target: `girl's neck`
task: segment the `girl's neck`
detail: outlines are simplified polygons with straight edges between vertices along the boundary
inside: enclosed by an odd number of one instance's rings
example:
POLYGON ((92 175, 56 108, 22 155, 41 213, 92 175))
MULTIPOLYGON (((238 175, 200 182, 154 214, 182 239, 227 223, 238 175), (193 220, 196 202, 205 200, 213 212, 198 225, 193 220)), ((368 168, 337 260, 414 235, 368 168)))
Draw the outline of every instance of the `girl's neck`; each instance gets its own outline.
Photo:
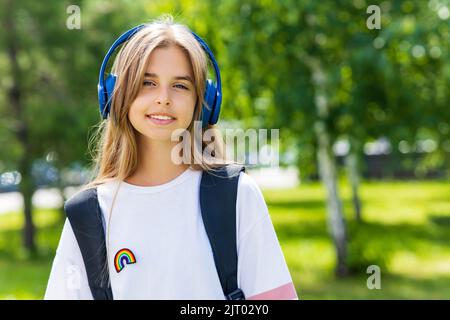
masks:
POLYGON ((152 141, 144 140, 139 143, 138 148, 139 152, 138 159, 138 167, 134 174, 125 179, 124 181, 131 184, 141 186, 154 186, 166 183, 174 179, 190 167, 188 164, 177 164, 172 161, 171 155, 173 147, 175 146, 177 142, 165 141, 152 141))

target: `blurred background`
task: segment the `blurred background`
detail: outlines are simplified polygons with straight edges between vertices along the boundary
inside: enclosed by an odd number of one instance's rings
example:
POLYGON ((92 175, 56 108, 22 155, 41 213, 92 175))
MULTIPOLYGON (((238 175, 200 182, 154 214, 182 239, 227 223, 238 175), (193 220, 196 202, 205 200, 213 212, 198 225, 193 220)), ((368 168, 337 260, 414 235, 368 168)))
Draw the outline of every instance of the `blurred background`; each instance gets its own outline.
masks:
POLYGON ((227 0, 103 1, 48 1, 2 0, 0 4, 0 186, 0 299, 42 299, 64 221, 63 202, 88 179, 92 157, 87 144, 100 120, 97 101, 98 70, 105 53, 115 39, 127 29, 167 13, 188 26, 207 41, 219 62, 224 86, 220 127, 279 129, 279 166, 251 165, 248 171, 261 187, 300 299, 450 299, 450 23, 450 0, 399 1, 227 0))

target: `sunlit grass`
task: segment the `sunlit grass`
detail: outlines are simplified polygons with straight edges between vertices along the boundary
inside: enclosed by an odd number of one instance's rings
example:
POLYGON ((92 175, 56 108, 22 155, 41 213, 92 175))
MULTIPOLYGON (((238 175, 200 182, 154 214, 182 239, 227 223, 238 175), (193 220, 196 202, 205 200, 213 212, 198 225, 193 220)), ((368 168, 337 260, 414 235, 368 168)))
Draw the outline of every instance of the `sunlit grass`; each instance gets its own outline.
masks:
POLYGON ((37 253, 31 256, 23 249, 22 236, 23 215, 16 213, 5 214, 0 216, 0 299, 41 299, 45 291, 51 266, 62 229, 63 220, 60 211, 46 209, 36 211, 33 219, 36 226, 36 241, 38 248, 37 253))
MULTIPOLYGON (((302 185, 296 189, 263 191, 283 251, 299 296, 303 299, 450 299, 450 184, 446 182, 365 182, 360 189, 363 205, 363 223, 358 224, 354 222, 350 190, 344 182, 340 185, 350 242, 348 247, 354 274, 346 279, 337 279, 334 275, 335 251, 328 233, 324 199, 325 191, 319 183, 302 185), (381 268, 381 290, 368 290, 366 268, 371 264, 378 264, 381 268)), ((30 257, 22 248, 22 233, 23 215, 16 213, 0 215, 0 299, 42 299, 44 294, 53 258, 62 228, 61 213, 54 210, 37 210, 33 220, 38 227, 37 237, 38 255, 30 257)))
POLYGON ((346 184, 340 183, 340 191, 344 201, 344 211, 347 223, 350 242, 349 253, 354 261, 355 275, 345 279, 336 279, 333 272, 335 261, 334 248, 327 231, 325 203, 323 201, 325 191, 320 184, 307 184, 291 190, 264 190, 264 194, 293 279, 300 297, 307 299, 450 299, 450 228, 450 184, 446 182, 365 182, 360 189, 360 194, 363 201, 363 223, 358 225, 354 220, 350 189, 346 184), (368 275, 366 271, 370 264, 382 265, 382 289, 369 290, 366 284, 368 275))

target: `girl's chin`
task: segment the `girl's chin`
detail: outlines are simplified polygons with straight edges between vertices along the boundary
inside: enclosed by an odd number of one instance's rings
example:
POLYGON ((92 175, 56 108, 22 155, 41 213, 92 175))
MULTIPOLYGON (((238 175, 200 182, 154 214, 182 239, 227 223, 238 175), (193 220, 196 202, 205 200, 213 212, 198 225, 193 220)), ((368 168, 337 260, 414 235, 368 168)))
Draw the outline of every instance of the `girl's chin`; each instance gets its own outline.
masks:
POLYGON ((160 129, 162 128, 158 128, 156 129, 146 130, 146 132, 141 134, 143 138, 148 139, 154 141, 164 142, 171 143, 172 130, 168 130, 168 128, 160 129))

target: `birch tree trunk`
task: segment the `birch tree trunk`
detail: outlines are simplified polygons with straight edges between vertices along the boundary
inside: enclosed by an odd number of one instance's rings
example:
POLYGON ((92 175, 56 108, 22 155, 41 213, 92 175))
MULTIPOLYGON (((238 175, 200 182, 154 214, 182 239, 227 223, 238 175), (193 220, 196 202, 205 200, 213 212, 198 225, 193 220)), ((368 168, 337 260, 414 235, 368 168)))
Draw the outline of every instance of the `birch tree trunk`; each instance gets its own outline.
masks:
POLYGON ((350 140, 350 149, 349 153, 346 157, 345 160, 348 174, 352 192, 352 201, 355 215, 355 219, 358 223, 362 221, 362 209, 359 194, 360 177, 359 176, 359 163, 358 158, 359 150, 356 140, 355 142, 353 137, 350 140))
POLYGON ((327 191, 327 212, 328 228, 331 233, 334 243, 336 251, 337 262, 335 272, 338 277, 342 277, 348 275, 348 270, 346 262, 347 254, 347 245, 346 224, 344 219, 342 205, 337 184, 335 160, 330 143, 330 139, 326 124, 326 120, 328 116, 328 102, 326 92, 326 78, 319 60, 315 58, 309 57, 305 61, 310 68, 315 90, 315 103, 317 114, 317 119, 314 124, 315 132, 318 144, 317 156, 318 160, 320 177, 327 191))

